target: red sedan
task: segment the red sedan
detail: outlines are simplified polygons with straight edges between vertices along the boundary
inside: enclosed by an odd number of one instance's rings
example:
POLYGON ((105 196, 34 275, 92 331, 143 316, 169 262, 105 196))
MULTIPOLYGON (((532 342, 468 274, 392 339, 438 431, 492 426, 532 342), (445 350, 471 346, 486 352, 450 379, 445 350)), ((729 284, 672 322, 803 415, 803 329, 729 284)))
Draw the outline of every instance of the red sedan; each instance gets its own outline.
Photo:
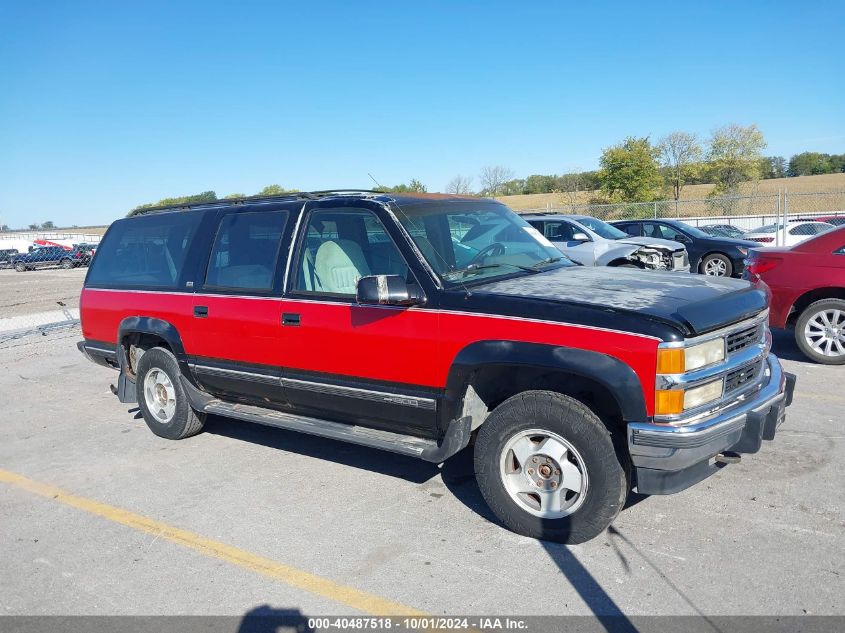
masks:
POLYGON ((752 281, 762 280, 771 288, 770 326, 778 328, 794 328, 797 345, 805 355, 816 362, 827 364, 845 364, 845 227, 828 231, 790 248, 753 249, 749 254, 744 277, 752 281))

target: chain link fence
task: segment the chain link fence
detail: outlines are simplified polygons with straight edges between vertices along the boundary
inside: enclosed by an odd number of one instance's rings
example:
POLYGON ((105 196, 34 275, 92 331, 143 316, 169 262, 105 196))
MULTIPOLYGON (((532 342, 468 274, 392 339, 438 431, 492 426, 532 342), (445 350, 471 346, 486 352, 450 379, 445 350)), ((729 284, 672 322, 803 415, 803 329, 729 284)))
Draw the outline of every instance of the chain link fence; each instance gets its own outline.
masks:
POLYGON ((845 216, 845 191, 833 192, 792 193, 786 191, 777 193, 745 196, 726 196, 688 200, 669 200, 639 203, 595 204, 550 204, 543 208, 521 210, 520 213, 554 213, 586 215, 610 222, 617 220, 638 219, 678 219, 694 226, 703 226, 717 224, 731 225, 745 232, 772 223, 805 219, 817 219, 829 216, 845 216))

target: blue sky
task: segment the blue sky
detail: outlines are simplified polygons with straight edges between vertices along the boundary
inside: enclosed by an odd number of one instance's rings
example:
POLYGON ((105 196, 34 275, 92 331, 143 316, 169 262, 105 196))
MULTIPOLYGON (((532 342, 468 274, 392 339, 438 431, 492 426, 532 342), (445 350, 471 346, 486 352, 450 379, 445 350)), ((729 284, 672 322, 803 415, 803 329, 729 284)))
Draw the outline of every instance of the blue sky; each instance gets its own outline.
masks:
POLYGON ((845 26, 840 2, 606 2, 602 3, 448 2, 94 2, 2 0, 0 10, 0 221, 15 227, 50 219, 60 225, 106 223, 140 203, 207 190, 253 193, 271 182, 302 189, 372 186, 368 172, 388 186, 417 177, 435 192, 457 173, 476 177, 484 165, 503 164, 521 176, 596 168, 601 149, 630 135, 658 137, 677 128, 705 135, 726 123, 758 124, 770 142, 766 154, 787 155, 805 150, 845 153, 845 80, 841 51, 845 26))

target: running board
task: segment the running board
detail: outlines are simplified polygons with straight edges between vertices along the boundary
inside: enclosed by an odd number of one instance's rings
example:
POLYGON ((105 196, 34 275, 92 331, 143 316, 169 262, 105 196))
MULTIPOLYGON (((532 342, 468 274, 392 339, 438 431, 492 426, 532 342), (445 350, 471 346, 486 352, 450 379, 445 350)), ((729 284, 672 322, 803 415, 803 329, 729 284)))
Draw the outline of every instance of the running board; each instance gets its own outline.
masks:
POLYGON ((453 422, 440 444, 432 440, 380 430, 287 413, 261 407, 227 402, 215 399, 205 403, 201 410, 209 414, 214 414, 269 426, 325 437, 418 458, 429 462, 440 463, 466 446, 469 440, 471 419, 467 417, 453 422))

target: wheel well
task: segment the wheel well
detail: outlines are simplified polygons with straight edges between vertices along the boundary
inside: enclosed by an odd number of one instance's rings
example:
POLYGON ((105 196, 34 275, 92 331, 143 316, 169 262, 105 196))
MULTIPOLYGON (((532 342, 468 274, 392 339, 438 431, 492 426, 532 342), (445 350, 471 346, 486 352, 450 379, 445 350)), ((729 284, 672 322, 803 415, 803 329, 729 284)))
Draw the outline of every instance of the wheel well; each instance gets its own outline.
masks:
POLYGON ((845 300, 845 288, 837 287, 826 287, 815 289, 807 292, 799 297, 792 306, 790 313, 787 319, 787 326, 793 327, 806 307, 815 302, 824 299, 829 299, 833 298, 845 300))
POLYGON ((623 257, 612 260, 612 261, 607 264, 608 267, 615 267, 623 265, 633 265, 644 270, 645 266, 641 262, 623 257))
MULTIPOLYGON (((471 376, 467 389, 467 396, 473 393, 482 402, 488 413, 511 396, 530 390, 548 390, 572 397, 586 405, 611 428, 617 428, 623 425, 621 409, 615 396, 607 387, 592 379, 574 374, 541 367, 490 365, 476 370, 471 376)), ((478 425, 474 421, 473 428, 478 425)))
POLYGON ((127 374, 134 379, 137 364, 144 352, 155 347, 161 347, 173 352, 171 347, 166 340, 159 336, 153 334, 137 332, 128 333, 122 338, 121 343, 122 350, 125 361, 124 367, 127 374))

